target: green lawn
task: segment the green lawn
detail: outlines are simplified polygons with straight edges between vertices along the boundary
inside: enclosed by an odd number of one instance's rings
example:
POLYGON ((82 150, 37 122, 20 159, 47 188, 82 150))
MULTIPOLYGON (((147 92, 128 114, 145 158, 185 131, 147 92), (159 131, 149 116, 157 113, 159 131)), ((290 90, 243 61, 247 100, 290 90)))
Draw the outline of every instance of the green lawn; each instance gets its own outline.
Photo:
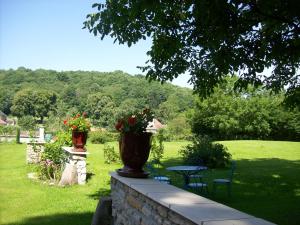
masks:
MULTIPOLYGON (((59 187, 51 186, 27 179, 27 173, 33 169, 25 164, 25 145, 0 143, 0 218, 1 224, 12 225, 50 225, 59 224, 81 225, 90 224, 99 196, 109 194, 109 173, 122 165, 104 165, 103 154, 103 145, 88 144, 88 149, 91 153, 88 158, 89 181, 85 186, 59 187)), ((232 197, 228 200, 225 190, 220 190, 213 199, 232 207, 279 224, 293 225, 300 224, 300 143, 292 142, 248 141, 227 141, 222 143, 228 147, 233 157, 237 162, 237 171, 236 171, 232 197)), ((163 161, 165 166, 182 164, 178 151, 187 142, 165 143, 165 153, 163 161)), ((214 170, 208 172, 207 180, 211 188, 210 181, 215 177, 221 177, 226 174, 227 170, 214 170)), ((178 175, 168 172, 175 184, 181 187, 182 181, 178 175)))

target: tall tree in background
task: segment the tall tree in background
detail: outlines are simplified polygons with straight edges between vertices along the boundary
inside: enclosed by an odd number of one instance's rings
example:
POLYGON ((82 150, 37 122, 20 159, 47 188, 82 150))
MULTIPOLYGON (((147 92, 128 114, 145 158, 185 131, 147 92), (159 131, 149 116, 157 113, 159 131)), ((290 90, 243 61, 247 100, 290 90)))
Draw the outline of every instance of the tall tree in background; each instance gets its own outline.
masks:
POLYGON ((114 112, 115 114, 115 105, 111 97, 110 96, 106 96, 99 92, 97 93, 88 95, 86 107, 86 110, 89 116, 92 120, 93 124, 97 125, 101 127, 105 127, 106 128, 111 126, 112 127, 115 121, 114 112))
POLYGON ((29 116, 39 117, 41 121, 41 123, 43 123, 44 117, 48 116, 48 113, 54 109, 57 97, 56 94, 48 91, 38 90, 29 89, 25 89, 16 93, 14 97, 13 102, 11 109, 12 113, 18 117, 29 116))
POLYGON ((270 95, 269 92, 258 88, 249 87, 247 90, 240 94, 235 93, 233 90, 234 83, 237 78, 228 78, 220 87, 216 88, 211 96, 203 100, 199 98, 192 113, 190 113, 190 121, 193 133, 203 135, 208 135, 218 140, 243 139, 261 139, 284 140, 289 140, 300 141, 299 109, 287 110, 282 106, 283 95, 270 95))
POLYGON ((300 83, 299 75, 300 51, 300 4, 295 0, 222 0, 214 1, 210 0, 164 1, 129 1, 107 0, 105 4, 94 3, 93 7, 97 8, 98 12, 87 15, 87 19, 83 26, 95 35, 100 35, 102 40, 105 36, 112 36, 117 42, 130 46, 150 36, 152 40, 152 47, 147 53, 150 59, 142 69, 147 72, 147 76, 150 80, 154 79, 163 82, 174 78, 185 72, 189 72, 191 76, 190 82, 194 85, 194 90, 204 97, 212 93, 215 86, 224 80, 227 74, 233 74, 239 71, 240 75, 235 84, 235 89, 246 89, 249 83, 256 86, 261 85, 276 92, 287 87, 286 98, 290 104, 300 105, 300 83), (267 68, 271 68, 272 72, 270 76, 261 73, 267 68))

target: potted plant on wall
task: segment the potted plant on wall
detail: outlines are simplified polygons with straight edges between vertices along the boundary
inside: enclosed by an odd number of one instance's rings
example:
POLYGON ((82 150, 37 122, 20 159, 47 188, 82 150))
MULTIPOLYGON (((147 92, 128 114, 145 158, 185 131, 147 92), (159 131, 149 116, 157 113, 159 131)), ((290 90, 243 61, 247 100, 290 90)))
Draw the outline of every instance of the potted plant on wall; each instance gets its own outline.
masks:
POLYGON ((74 151, 81 152, 86 151, 86 149, 84 147, 86 143, 88 134, 88 132, 90 129, 90 123, 86 117, 86 113, 79 114, 79 113, 75 116, 64 120, 64 124, 72 131, 72 142, 74 147, 74 151))
POLYGON ((128 114, 118 120, 117 124, 115 126, 116 130, 120 132, 119 148, 120 152, 120 157, 124 165, 123 169, 118 169, 117 172, 120 176, 142 178, 149 176, 147 172, 143 171, 143 167, 147 160, 148 159, 151 146, 150 137, 151 139, 151 133, 146 132, 146 129, 149 122, 153 120, 153 114, 149 109, 145 109, 141 112, 137 112, 128 114))

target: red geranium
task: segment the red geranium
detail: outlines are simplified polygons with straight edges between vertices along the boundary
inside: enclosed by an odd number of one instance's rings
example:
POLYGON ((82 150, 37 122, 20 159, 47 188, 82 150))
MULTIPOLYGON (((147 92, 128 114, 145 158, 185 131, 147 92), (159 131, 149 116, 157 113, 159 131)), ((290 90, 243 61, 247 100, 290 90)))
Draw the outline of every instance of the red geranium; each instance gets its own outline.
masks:
POLYGON ((83 113, 82 115, 78 113, 74 116, 70 118, 63 121, 66 126, 70 129, 75 131, 88 132, 90 129, 90 122, 84 117, 86 117, 86 113, 83 113))
POLYGON ((128 114, 119 119, 115 126, 116 130, 122 133, 126 133, 130 132, 135 133, 141 133, 145 132, 149 122, 153 120, 153 115, 150 109, 145 109, 141 112, 136 112, 128 114))
POLYGON ((135 125, 136 121, 136 117, 134 116, 132 116, 128 118, 128 124, 131 126, 135 125))

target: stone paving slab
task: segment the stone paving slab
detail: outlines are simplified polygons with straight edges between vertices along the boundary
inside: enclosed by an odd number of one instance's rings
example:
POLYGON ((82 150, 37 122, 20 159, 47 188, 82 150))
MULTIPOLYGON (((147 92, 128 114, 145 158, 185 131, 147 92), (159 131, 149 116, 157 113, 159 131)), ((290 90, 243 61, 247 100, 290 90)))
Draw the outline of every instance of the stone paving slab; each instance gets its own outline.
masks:
POLYGON ((148 193, 148 197, 152 199, 169 208, 171 208, 171 205, 181 205, 183 206, 193 204, 211 204, 215 202, 195 194, 188 192, 185 191, 181 189, 180 191, 172 192, 160 193, 162 192, 152 192, 148 193))
POLYGON ((171 185, 165 184, 158 182, 159 183, 151 184, 132 184, 130 187, 139 192, 147 196, 149 196, 150 193, 169 193, 173 192, 178 193, 182 192, 182 189, 176 187, 171 185))
POLYGON ((201 223, 205 221, 216 220, 236 220, 253 218, 254 217, 247 214, 218 203, 213 203, 211 204, 201 204, 179 205, 171 205, 171 209, 178 213, 178 214, 183 215, 187 218, 198 224, 203 224, 201 223))
POLYGON ((162 184, 158 181, 150 178, 135 178, 123 177, 118 175, 117 172, 110 172, 110 175, 123 183, 129 186, 130 187, 135 184, 143 184, 147 185, 150 184, 157 185, 162 184))
POLYGON ((269 222, 265 220, 258 218, 251 218, 247 219, 235 220, 231 220, 213 221, 207 221, 202 223, 202 225, 274 225, 274 223, 269 222))

